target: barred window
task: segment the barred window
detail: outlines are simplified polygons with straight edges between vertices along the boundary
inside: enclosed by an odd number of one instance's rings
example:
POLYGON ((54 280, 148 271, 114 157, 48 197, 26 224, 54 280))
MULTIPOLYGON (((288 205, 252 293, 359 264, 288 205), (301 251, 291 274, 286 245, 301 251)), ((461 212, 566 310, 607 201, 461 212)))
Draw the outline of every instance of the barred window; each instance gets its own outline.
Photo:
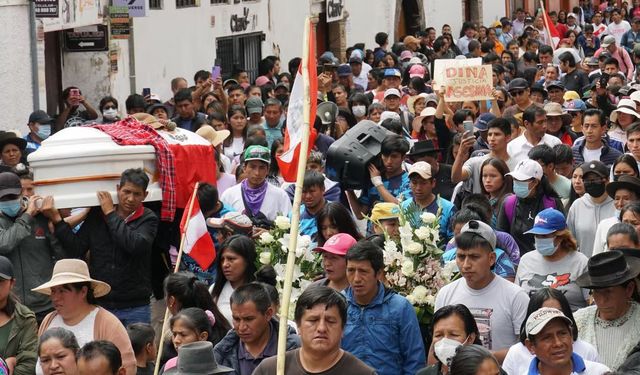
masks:
POLYGON ((149 9, 159 10, 163 9, 163 0, 149 0, 149 9))
POLYGON ((199 0, 176 0, 176 8, 178 8, 195 7, 199 5, 199 0))

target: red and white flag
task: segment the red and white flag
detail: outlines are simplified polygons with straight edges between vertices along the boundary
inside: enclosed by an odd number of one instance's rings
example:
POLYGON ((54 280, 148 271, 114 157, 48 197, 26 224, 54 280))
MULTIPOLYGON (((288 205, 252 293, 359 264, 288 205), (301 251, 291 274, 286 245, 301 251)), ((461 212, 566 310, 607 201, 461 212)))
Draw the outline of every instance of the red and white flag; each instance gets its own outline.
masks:
POLYGON ((308 46, 307 51, 307 56, 304 56, 298 70, 291 92, 287 114, 286 129, 284 140, 284 153, 280 156, 277 159, 281 174, 285 181, 290 182, 296 182, 298 162, 300 155, 300 150, 303 139, 303 126, 308 125, 310 129, 309 136, 309 153, 313 146, 317 133, 314 126, 316 116, 317 98, 317 76, 315 52, 315 36, 313 26, 307 18, 306 24, 308 39, 305 43, 308 46), (306 100, 310 100, 309 119, 304 119, 304 104, 306 100), (306 93, 303 70, 307 72, 309 90, 306 93))
POLYGON ((197 190, 195 188, 187 207, 191 207, 191 201, 193 201, 190 218, 188 215, 188 209, 185 209, 180 225, 180 231, 184 241, 183 252, 191 257, 204 270, 208 269, 214 261, 216 257, 216 252, 213 241, 208 231, 204 216, 201 211, 197 197, 197 190))
POLYGON ((544 4, 541 3, 542 11, 544 19, 546 42, 549 45, 555 50, 557 47, 561 38, 560 33, 556 28, 552 21, 550 17, 544 8, 544 4))

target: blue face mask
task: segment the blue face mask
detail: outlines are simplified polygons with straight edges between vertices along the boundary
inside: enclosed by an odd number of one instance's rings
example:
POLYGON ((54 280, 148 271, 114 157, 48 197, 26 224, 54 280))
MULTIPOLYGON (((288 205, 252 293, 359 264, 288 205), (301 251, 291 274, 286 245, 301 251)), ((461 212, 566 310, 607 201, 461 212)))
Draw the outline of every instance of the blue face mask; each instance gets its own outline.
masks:
POLYGON ((541 238, 535 237, 535 248, 541 255, 546 256, 551 256, 556 252, 557 248, 554 243, 554 237, 546 238, 541 238))
POLYGON ((51 134, 51 125, 47 124, 45 125, 41 124, 38 126, 38 130, 36 133, 37 136, 43 140, 48 138, 51 134))
POLYGON ((500 28, 495 28, 496 35, 499 36, 502 34, 502 29, 500 28))
POLYGON ((18 216, 19 213, 22 207, 20 199, 15 200, 0 202, 0 210, 5 216, 14 217, 18 216))
POLYGON ((529 183, 525 181, 513 181, 513 190, 515 195, 519 198, 526 198, 529 194, 530 190, 529 189, 529 183))

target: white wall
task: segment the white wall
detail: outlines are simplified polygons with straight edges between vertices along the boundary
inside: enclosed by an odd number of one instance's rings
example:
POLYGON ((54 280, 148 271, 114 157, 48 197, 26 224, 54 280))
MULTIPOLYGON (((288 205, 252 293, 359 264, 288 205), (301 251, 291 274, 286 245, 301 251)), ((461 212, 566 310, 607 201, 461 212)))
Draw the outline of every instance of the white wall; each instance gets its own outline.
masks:
POLYGON ((29 7, 27 1, 8 1, 0 0, 0 49, 1 53, 0 64, 0 103, 3 103, 2 119, 0 121, 0 130, 17 129, 24 133, 29 114, 33 111, 31 56, 30 52, 29 7))
POLYGON ((346 0, 346 9, 349 13, 346 23, 346 28, 347 46, 351 46, 356 43, 364 43, 368 49, 373 49, 378 46, 375 42, 375 34, 379 32, 385 32, 389 34, 390 42, 396 39, 395 30, 395 23, 396 1, 392 0, 373 1, 369 0, 346 0))
MULTIPOLYGON (((463 22, 462 0, 423 0, 426 24, 427 27, 434 27, 439 35, 443 24, 449 24, 452 29, 452 35, 458 36, 463 22)), ((494 3, 502 0, 484 0, 484 3, 494 3)))
POLYGON ((111 90, 109 78, 109 65, 108 52, 62 52, 62 87, 63 89, 69 86, 75 86, 79 88, 87 101, 98 111, 98 105, 101 98, 111 94, 111 90))
POLYGON ((499 19, 506 16, 506 11, 505 2, 502 0, 484 0, 482 3, 482 15, 481 24, 488 26, 495 21, 501 20, 499 19))

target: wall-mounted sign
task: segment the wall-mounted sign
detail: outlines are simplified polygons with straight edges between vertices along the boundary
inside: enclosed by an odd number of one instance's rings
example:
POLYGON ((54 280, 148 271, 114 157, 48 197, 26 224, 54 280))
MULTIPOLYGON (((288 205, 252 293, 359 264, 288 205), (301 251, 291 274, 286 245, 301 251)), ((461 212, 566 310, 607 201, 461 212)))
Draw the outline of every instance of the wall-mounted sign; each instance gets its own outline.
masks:
POLYGON ((114 39, 128 39, 130 34, 128 7, 124 6, 110 6, 109 9, 111 36, 114 39))
POLYGON ((57 18, 59 15, 59 0, 34 0, 35 10, 35 14, 36 18, 57 18))
POLYGON ((71 52, 103 51, 107 50, 107 26, 103 25, 94 25, 85 27, 66 30, 63 31, 64 46, 65 50, 71 52))
POLYGON ((326 18, 328 23, 336 21, 342 20, 344 16, 345 0, 326 0, 326 18))
POLYGON ((113 0, 113 5, 118 6, 124 6, 128 7, 129 11, 129 17, 142 17, 146 16, 146 0, 113 0))

